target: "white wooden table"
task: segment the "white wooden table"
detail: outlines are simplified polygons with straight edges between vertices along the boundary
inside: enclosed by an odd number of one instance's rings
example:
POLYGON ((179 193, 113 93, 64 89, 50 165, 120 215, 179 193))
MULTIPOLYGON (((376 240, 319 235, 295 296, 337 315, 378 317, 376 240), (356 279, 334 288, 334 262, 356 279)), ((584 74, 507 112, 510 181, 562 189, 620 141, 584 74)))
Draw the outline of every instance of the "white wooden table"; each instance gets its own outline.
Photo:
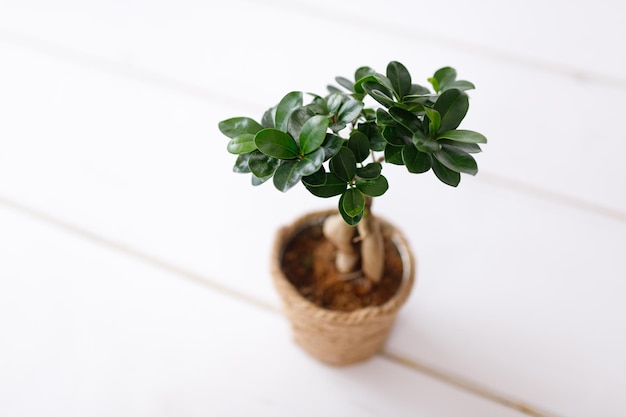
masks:
POLYGON ((192 0, 166 3, 142 1, 50 2, 32 0, 0 2, 0 416, 322 416, 624 416, 626 410, 626 176, 624 172, 626 95, 625 6, 618 2, 527 2, 518 6, 492 1, 442 3, 308 0, 229 1, 227 5, 192 0), (268 274, 269 248, 275 229, 309 209, 333 207, 337 201, 315 199, 300 187, 282 195, 269 185, 251 188, 247 177, 230 173, 233 161, 217 128, 218 120, 237 115, 257 117, 288 90, 322 91, 335 75, 350 76, 357 66, 368 65, 381 69, 394 58, 425 79, 441 66, 452 65, 477 86, 464 127, 485 133, 490 141, 478 158, 481 173, 453 190, 438 183, 433 175, 409 176, 394 167, 384 167, 392 187, 374 209, 403 228, 418 256, 418 285, 401 315, 385 352, 365 364, 333 369, 314 361, 294 345, 268 274))

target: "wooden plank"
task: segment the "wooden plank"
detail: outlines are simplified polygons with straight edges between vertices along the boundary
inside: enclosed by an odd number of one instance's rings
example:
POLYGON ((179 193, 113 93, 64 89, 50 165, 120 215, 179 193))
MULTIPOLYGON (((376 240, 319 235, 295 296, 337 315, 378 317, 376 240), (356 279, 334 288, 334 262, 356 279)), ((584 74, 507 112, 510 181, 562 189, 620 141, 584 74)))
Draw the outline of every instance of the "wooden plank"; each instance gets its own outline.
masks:
MULTIPOLYGON (((545 71, 602 83, 614 83, 624 88, 626 62, 622 54, 615 53, 626 33, 620 19, 625 11, 623 3, 603 0, 600 4, 579 1, 569 2, 565 7, 561 2, 532 0, 521 5, 485 0, 469 3, 458 0, 448 2, 444 7, 425 7, 421 4, 392 0, 382 5, 372 0, 333 2, 326 0, 309 0, 291 1, 281 0, 247 1, 243 0, 220 4, 189 0, 173 4, 136 1, 131 4, 100 2, 65 7, 33 1, 24 1, 3 5, 4 12, 0 17, 0 24, 3 28, 20 33, 35 34, 40 38, 64 45, 79 45, 84 50, 132 61, 136 58, 135 54, 129 55, 126 51, 143 49, 150 53, 156 53, 155 43, 186 58, 197 43, 224 43, 245 39, 258 50, 259 35, 256 39, 246 35, 258 28, 262 22, 281 23, 278 27, 267 25, 262 35, 286 28, 291 31, 294 27, 290 20, 325 21, 324 30, 315 30, 318 26, 309 26, 319 40, 345 28, 360 30, 367 28, 369 39, 388 36, 418 44, 424 41, 462 53, 467 51, 485 58, 511 62, 545 71), (192 44, 181 45, 172 40, 171 34, 192 40, 192 44), (228 34, 217 38, 203 38, 205 32, 228 34)), ((350 54, 349 48, 338 47, 342 52, 350 54)), ((301 27, 294 34, 307 34, 301 27)), ((247 48, 247 54, 255 54, 254 48, 247 48)), ((335 45, 345 38, 335 37, 335 45)), ((277 43, 287 40, 275 37, 277 43)), ((333 54, 329 47, 324 53, 333 54)))
POLYGON ((495 187, 486 187, 476 181, 467 183, 452 196, 429 185, 420 186, 426 201, 415 198, 415 204, 394 204, 390 198, 379 202, 379 210, 405 220, 403 227, 412 240, 419 264, 419 275, 416 290, 402 315, 388 347, 391 352, 461 377, 471 377, 492 389, 525 399, 559 415, 582 416, 594 414, 600 407, 603 415, 620 416, 626 411, 626 402, 620 393, 626 384, 626 362, 620 352, 626 350, 626 339, 620 329, 626 325, 626 310, 620 296, 626 291, 626 262, 622 255, 626 242, 626 223, 590 214, 555 203, 529 198, 495 187))
POLYGON ((415 42, 426 40, 443 48, 449 48, 461 53, 470 52, 475 55, 587 81, 600 83, 624 89, 626 85, 626 60, 623 54, 615 53, 621 46, 620 41, 626 37, 626 28, 620 23, 626 9, 623 3, 611 1, 603 1, 598 4, 580 1, 567 2, 531 0, 522 4, 509 4, 492 0, 482 0, 470 2, 459 0, 448 1, 445 5, 427 5, 399 0, 388 1, 383 5, 373 0, 333 2, 329 0, 301 0, 296 2, 284 0, 265 0, 264 4, 279 10, 286 10, 326 20, 329 25, 368 28, 370 32, 378 35, 391 34, 398 40, 405 38, 415 42))
POLYGON ((3 333, 0 348, 0 414, 4 416, 144 416, 241 415, 280 416, 334 414, 361 416, 388 414, 403 416, 419 414, 444 415, 518 416, 522 414, 472 395, 380 358, 361 365, 340 369, 327 367, 308 358, 289 340, 286 322, 277 314, 225 296, 118 252, 0 205, 0 327, 3 333))
MULTIPOLYGON (((104 3, 93 7, 59 8, 7 6, 0 15, 1 38, 10 43, 111 73, 121 75, 235 108, 228 115, 240 113, 257 117, 290 90, 322 91, 335 75, 350 76, 357 66, 370 65, 382 71, 389 60, 398 58, 415 71, 416 80, 423 83, 439 67, 450 64, 460 69, 460 76, 476 83, 478 90, 472 93, 472 108, 464 127, 484 132, 490 139, 487 153, 480 157, 481 168, 496 177, 493 182, 538 187, 582 203, 608 209, 626 217, 626 200, 620 157, 626 142, 610 121, 620 119, 626 90, 613 82, 602 83, 580 76, 523 65, 517 60, 514 45, 523 46, 521 55, 540 51, 541 59, 583 65, 597 63, 611 73, 624 74, 625 62, 622 55, 613 53, 612 42, 625 36, 607 36, 625 30, 622 25, 603 24, 589 33, 579 21, 595 21, 598 12, 604 18, 617 19, 623 6, 618 4, 605 8, 576 4, 569 8, 565 18, 559 20, 559 36, 545 35, 552 29, 550 17, 559 14, 560 6, 550 3, 541 6, 542 13, 535 13, 533 7, 525 5, 523 14, 515 8, 491 5, 502 12, 499 19, 470 20, 472 13, 479 13, 491 3, 483 3, 468 15, 467 6, 452 5, 445 15, 459 24, 452 25, 448 36, 461 42, 498 42, 494 47, 512 51, 510 59, 477 53, 471 48, 459 48, 429 36, 412 36, 390 30, 372 30, 359 7, 347 23, 323 17, 320 13, 326 6, 312 6, 278 2, 267 5, 245 2, 233 2, 218 5, 192 2, 173 7, 136 4, 132 6, 104 3), (315 36, 319 45, 328 45, 318 59, 311 58, 312 51, 298 40, 303 27, 321 28, 315 36), (381 53, 364 58, 362 48, 333 47, 340 39, 368 39, 368 47, 381 53), (596 116, 592 110, 581 110, 581 101, 597 103, 603 116, 596 116), (289 61, 280 59, 279 50, 289 50, 289 61), (469 30, 459 22, 468 20, 477 31, 469 30), (583 48, 588 42, 599 47, 583 48), (276 57, 276 61, 267 64, 269 57, 276 57)), ((406 29, 408 22, 416 13, 407 12, 397 25, 406 29)), ((600 76, 605 81, 616 75, 600 76)), ((206 128, 207 135, 216 131, 206 128)))
MULTIPOLYGON (((624 247, 624 223, 549 201, 544 201, 467 178, 458 191, 441 186, 432 176, 407 178, 399 169, 389 168, 390 190, 374 208, 400 225, 413 243, 421 263, 418 290, 403 314, 389 350, 565 415, 587 415, 598 404, 603 404, 605 415, 620 415, 626 408, 617 395, 626 375, 620 353, 626 346, 626 341, 612 329, 623 327, 623 309, 616 297, 625 290, 620 280, 626 269, 619 250, 624 247), (603 380, 601 388, 592 382, 603 380)), ((278 304, 267 274, 267 257, 274 230, 307 208, 328 207, 336 202, 315 200, 300 188, 283 196, 268 186, 251 189, 244 177, 228 174, 231 161, 215 151, 213 127, 217 121, 233 113, 234 109, 175 92, 39 55, 19 47, 6 47, 1 55, 5 63, 0 108, 6 121, 0 128, 0 195, 168 263, 175 265, 273 305, 278 304)))

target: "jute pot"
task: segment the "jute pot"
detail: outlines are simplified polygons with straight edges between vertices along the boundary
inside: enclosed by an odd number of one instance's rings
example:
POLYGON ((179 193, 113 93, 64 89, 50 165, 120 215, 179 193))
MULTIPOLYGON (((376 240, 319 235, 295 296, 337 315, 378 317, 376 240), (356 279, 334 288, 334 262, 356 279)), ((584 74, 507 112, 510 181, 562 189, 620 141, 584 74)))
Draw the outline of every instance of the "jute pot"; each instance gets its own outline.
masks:
POLYGON ((384 233, 391 233, 391 239, 401 256, 403 265, 403 278, 400 287, 394 296, 381 306, 363 308, 352 312, 335 311, 323 308, 302 297, 283 273, 281 263, 284 249, 291 239, 304 229, 315 224, 321 224, 328 215, 336 214, 335 209, 307 214, 299 218, 292 224, 279 230, 276 235, 272 252, 271 267, 274 284, 282 299, 286 314, 292 325, 295 341, 310 354, 321 361, 333 365, 348 365, 366 360, 382 349, 393 325, 399 309, 408 297, 414 281, 415 271, 415 263, 407 241, 395 227, 383 219, 378 218, 384 233))

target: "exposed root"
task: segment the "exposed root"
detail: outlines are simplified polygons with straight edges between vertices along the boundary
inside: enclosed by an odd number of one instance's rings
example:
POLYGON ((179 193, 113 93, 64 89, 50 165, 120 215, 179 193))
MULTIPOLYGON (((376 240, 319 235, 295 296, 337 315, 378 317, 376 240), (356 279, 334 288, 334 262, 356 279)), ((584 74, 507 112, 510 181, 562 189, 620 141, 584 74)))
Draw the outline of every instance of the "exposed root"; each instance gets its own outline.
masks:
POLYGON ((337 214, 327 218, 323 227, 323 235, 337 248, 336 264, 337 270, 345 280, 350 280, 364 277, 373 282, 381 282, 384 270, 384 244, 380 225, 376 218, 370 215, 365 215, 356 228, 346 224, 341 216, 337 214), (360 259, 362 268, 355 271, 360 259), (355 248, 360 247, 360 254, 355 248), (357 237, 354 232, 358 231, 357 237))
POLYGON ((373 282, 379 282, 382 278, 384 270, 384 243, 379 222, 373 216, 369 215, 363 218, 359 223, 357 227, 361 241, 361 267, 364 275, 373 282))
POLYGON ((337 270, 341 273, 350 273, 354 271, 359 260, 359 255, 355 250, 352 241, 356 229, 346 224, 341 216, 338 214, 329 217, 325 220, 323 228, 323 234, 337 249, 337 255, 336 260, 337 270))

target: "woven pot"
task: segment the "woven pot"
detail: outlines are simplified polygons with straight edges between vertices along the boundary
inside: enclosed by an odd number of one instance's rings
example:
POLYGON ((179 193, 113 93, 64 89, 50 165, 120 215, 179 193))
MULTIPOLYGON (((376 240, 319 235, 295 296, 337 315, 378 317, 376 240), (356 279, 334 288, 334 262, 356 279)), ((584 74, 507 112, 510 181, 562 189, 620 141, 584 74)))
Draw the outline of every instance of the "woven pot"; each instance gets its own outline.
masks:
POLYGON ((280 269, 284 249, 291 239, 304 229, 315 224, 321 224, 328 215, 336 214, 336 209, 305 214, 289 226, 282 228, 277 232, 272 253, 271 268, 275 286, 283 301, 286 314, 291 323, 296 342, 315 358, 332 365, 347 365, 366 360, 382 349, 393 325, 399 309, 405 302, 411 290, 414 281, 415 269, 414 259, 407 242, 400 232, 388 222, 379 218, 384 233, 390 233, 394 244, 401 256, 403 265, 403 277, 401 285, 395 295, 382 305, 364 308, 350 312, 336 311, 323 308, 302 297, 280 269))

